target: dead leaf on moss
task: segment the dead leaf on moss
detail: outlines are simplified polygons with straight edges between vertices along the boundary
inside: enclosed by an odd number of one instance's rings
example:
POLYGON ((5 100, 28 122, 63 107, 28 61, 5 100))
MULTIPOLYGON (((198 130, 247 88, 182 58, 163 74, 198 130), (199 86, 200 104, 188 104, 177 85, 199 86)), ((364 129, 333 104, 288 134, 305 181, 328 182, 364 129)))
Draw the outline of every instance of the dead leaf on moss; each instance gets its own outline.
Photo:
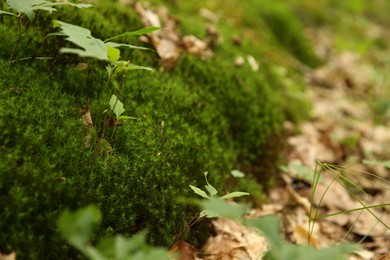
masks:
POLYGON ((189 53, 194 54, 200 57, 204 58, 208 58, 213 56, 213 52, 209 49, 207 43, 197 38, 196 36, 192 35, 187 35, 189 36, 184 36, 182 40, 185 50, 189 53))
POLYGON ((82 122, 84 126, 88 127, 87 132, 88 130, 87 135, 85 139, 85 143, 84 146, 85 148, 89 148, 91 146, 93 131, 93 124, 89 108, 89 106, 85 105, 82 109, 82 122))
MULTIPOLYGON (((153 32, 150 35, 151 43, 155 48, 161 60, 164 67, 170 70, 174 68, 181 53, 185 51, 203 58, 209 58, 214 54, 210 49, 208 43, 192 35, 181 37, 177 31, 176 27, 177 27, 178 20, 168 14, 168 8, 160 7, 155 11, 145 8, 141 3, 135 3, 135 10, 142 20, 145 26, 152 26, 161 27, 161 29, 153 32)), ((210 30, 210 35, 215 38, 218 32, 210 30)), ((210 42, 216 41, 211 38, 210 42)))
POLYGON ((82 121, 83 125, 90 127, 93 127, 93 124, 89 108, 89 106, 85 105, 84 107, 83 105, 82 111, 83 115, 82 113, 82 121))
POLYGON ((160 14, 164 19, 164 25, 162 28, 162 23, 158 12, 145 8, 138 1, 135 5, 135 10, 141 18, 143 22, 145 27, 151 26, 160 27, 162 29, 152 32, 150 35, 150 39, 158 54, 162 61, 162 64, 169 69, 173 69, 179 57, 182 50, 180 46, 181 45, 179 35, 174 31, 176 26, 176 22, 173 18, 168 15, 167 10, 160 9, 160 14))

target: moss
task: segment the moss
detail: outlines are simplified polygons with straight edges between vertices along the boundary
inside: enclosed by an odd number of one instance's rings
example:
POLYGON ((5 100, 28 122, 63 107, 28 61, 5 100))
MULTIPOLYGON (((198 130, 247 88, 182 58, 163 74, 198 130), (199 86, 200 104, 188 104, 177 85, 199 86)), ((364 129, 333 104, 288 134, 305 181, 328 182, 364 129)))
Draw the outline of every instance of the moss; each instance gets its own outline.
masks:
MULTIPOLYGON (((0 27, 0 32, 10 31, 9 41, 0 43, 0 150, 0 189, 1 219, 0 252, 16 250, 19 258, 78 258, 77 253, 64 244, 56 229, 56 221, 60 212, 67 207, 73 209, 93 203, 103 211, 103 221, 95 240, 113 233, 133 234, 143 229, 149 229, 149 243, 171 245, 197 210, 179 203, 176 198, 193 195, 187 186, 203 184, 203 171, 210 171, 210 181, 221 191, 232 167, 248 167, 262 159, 273 165, 278 151, 271 149, 270 136, 278 136, 283 118, 278 101, 278 94, 271 89, 269 80, 263 72, 253 72, 248 67, 234 68, 230 51, 220 48, 213 59, 204 62, 193 56, 183 56, 173 72, 135 72, 129 75, 122 91, 118 91, 110 84, 106 85, 104 64, 67 55, 58 55, 58 49, 68 43, 58 38, 43 38, 46 32, 52 31, 49 16, 41 15, 25 29, 30 32, 22 36, 13 59, 38 56, 53 57, 53 60, 43 61, 31 59, 9 63, 10 51, 17 36, 12 30, 16 25, 9 16, 0 27), (119 96, 126 110, 125 114, 136 118, 115 129, 102 129, 109 100, 114 91, 119 96), (80 108, 84 103, 89 105, 95 128, 92 135, 92 146, 86 149, 84 141, 89 131, 82 126, 80 108), (78 62, 88 62, 88 68, 82 72, 77 67, 78 62)), ((134 13, 116 5, 104 3, 95 9, 72 12, 64 10, 54 17, 90 28, 94 36, 103 38, 125 31, 135 29, 127 26, 128 22, 141 26, 134 13)), ((144 65, 157 66, 158 60, 154 54, 136 51, 124 51, 122 57, 131 57, 133 62, 144 65)), ((266 176, 268 170, 259 165, 254 172, 259 176, 266 176)), ((137 39, 131 39, 132 43, 140 44, 137 39)))
POLYGON ((285 3, 276 3, 266 0, 260 8, 256 9, 262 16, 271 31, 280 44, 290 51, 293 56, 305 64, 311 67, 318 67, 321 63, 320 59, 316 56, 310 43, 303 33, 302 34, 304 28, 300 20, 296 18, 290 8, 285 3))

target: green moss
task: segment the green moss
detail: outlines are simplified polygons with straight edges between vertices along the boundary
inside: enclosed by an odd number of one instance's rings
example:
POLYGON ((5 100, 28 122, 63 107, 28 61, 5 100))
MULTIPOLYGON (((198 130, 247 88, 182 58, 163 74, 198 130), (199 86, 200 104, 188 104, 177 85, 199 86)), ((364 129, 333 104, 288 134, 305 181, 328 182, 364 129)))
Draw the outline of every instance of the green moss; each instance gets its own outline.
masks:
POLYGON ((263 3, 260 8, 256 9, 263 17, 274 36, 280 44, 290 51, 293 56, 305 64, 311 67, 318 67, 321 63, 320 59, 316 56, 310 43, 303 33, 304 28, 300 20, 296 18, 290 8, 285 4, 281 2, 277 3, 266 0, 263 3))
MULTIPOLYGON (((183 56, 173 72, 136 72, 129 74, 122 91, 117 92, 111 84, 106 85, 104 63, 58 54, 58 49, 68 43, 56 37, 43 38, 44 34, 51 31, 49 17, 42 15, 26 28, 29 34, 23 34, 13 59, 41 56, 54 58, 47 61, 30 59, 9 63, 10 53, 17 36, 13 31, 16 25, 8 16, 6 22, 0 25, 0 32, 10 31, 9 41, 0 43, 0 191, 1 217, 0 252, 17 251, 18 257, 61 259, 78 257, 77 253, 64 244, 56 229, 56 221, 61 211, 66 208, 74 209, 93 203, 103 211, 103 222, 95 239, 115 233, 132 234, 143 229, 149 229, 149 241, 154 244, 171 245, 197 210, 179 203, 176 198, 193 195, 187 186, 203 184, 203 171, 210 171, 210 181, 222 192, 230 171, 234 166, 250 167, 257 163, 255 174, 259 177, 269 176, 269 170, 275 162, 277 147, 270 137, 278 136, 283 118, 280 108, 278 95, 271 87, 266 72, 252 72, 249 67, 235 68, 228 49, 220 48, 213 59, 204 61, 192 56, 183 56), (115 92, 124 104, 125 114, 136 118, 115 129, 102 127, 105 121, 109 98, 115 92), (80 109, 85 103, 89 105, 95 127, 92 133, 92 145, 86 149, 85 140, 89 131, 83 127, 80 109), (88 62, 88 69, 81 71, 76 68, 79 62, 88 62)), ((94 36, 103 38, 142 26, 133 12, 112 4, 104 4, 95 9, 72 12, 64 10, 54 17, 90 28, 94 36)), ((137 64, 157 66, 158 60, 153 52, 125 51, 122 55, 137 64)), ((141 44, 133 38, 132 43, 141 44)))

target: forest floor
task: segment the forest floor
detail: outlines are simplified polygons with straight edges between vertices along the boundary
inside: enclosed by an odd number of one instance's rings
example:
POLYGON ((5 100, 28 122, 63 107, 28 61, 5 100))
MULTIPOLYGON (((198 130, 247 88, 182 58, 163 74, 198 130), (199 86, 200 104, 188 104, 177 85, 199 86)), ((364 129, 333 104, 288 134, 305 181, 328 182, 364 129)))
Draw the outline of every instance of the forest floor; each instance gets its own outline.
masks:
MULTIPOLYGON (((252 210, 250 217, 272 214, 277 214, 283 224, 283 230, 285 238, 295 244, 310 244, 315 247, 324 247, 340 243, 359 243, 362 249, 349 259, 390 259, 390 214, 389 207, 390 197, 389 168, 390 122, 385 120, 379 123, 375 122, 372 112, 372 102, 379 102, 387 87, 382 78, 378 80, 378 72, 369 57, 350 51, 332 51, 332 33, 320 32, 313 39, 317 46, 318 53, 322 52, 326 63, 320 68, 306 71, 305 75, 308 85, 305 95, 312 102, 312 111, 308 120, 299 125, 286 121, 285 128, 289 132, 288 145, 285 150, 288 164, 280 169, 281 179, 269 194, 270 202, 252 210), (319 177, 315 180, 313 174, 319 177)), ((233 221, 220 218, 213 223, 219 234, 209 239, 204 249, 213 259, 232 259, 253 259, 267 250, 265 239, 233 221)))

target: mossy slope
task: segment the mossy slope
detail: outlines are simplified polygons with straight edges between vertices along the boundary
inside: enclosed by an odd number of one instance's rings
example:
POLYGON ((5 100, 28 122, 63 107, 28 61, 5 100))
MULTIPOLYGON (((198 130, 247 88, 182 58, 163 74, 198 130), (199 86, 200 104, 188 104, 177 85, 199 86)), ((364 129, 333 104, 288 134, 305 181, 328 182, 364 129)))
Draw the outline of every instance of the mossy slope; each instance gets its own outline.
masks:
MULTIPOLYGON (((263 72, 252 72, 249 67, 235 68, 230 56, 221 49, 212 60, 204 61, 192 56, 183 56, 173 72, 136 72, 129 74, 123 89, 118 95, 126 109, 125 114, 136 118, 115 129, 105 129, 104 137, 106 148, 101 147, 99 140, 105 118, 103 113, 114 90, 111 85, 106 86, 104 64, 67 55, 58 55, 58 49, 66 43, 56 38, 42 38, 47 32, 51 31, 49 17, 41 15, 27 29, 16 50, 13 60, 26 57, 49 56, 54 60, 43 61, 35 60, 9 62, 11 49, 17 37, 15 32, 16 20, 8 16, 0 27, 0 33, 9 32, 6 43, 0 42, 0 189, 2 210, 0 214, 0 252, 16 251, 19 258, 48 259, 75 258, 75 251, 66 246, 56 230, 56 221, 61 211, 66 208, 74 209, 89 204, 96 204, 103 212, 103 223, 96 238, 114 233, 132 234, 143 229, 149 229, 149 241, 154 244, 170 245, 197 210, 177 202, 177 197, 190 195, 189 184, 200 186, 203 182, 203 171, 209 171, 212 183, 221 190, 231 168, 245 166, 262 159, 272 158, 277 151, 267 151, 264 147, 270 147, 270 137, 278 135, 282 120, 278 94, 270 88, 267 77, 263 72), (85 144, 89 130, 83 126, 80 108, 85 104, 89 105, 95 127, 92 133, 92 146, 87 148, 85 144), (88 70, 80 71, 76 66, 78 62, 89 62, 88 70)), ((90 28, 94 36, 103 38, 140 27, 140 22, 133 12, 113 4, 105 4, 94 9, 77 12, 64 10, 54 17, 90 28), (127 23, 134 23, 135 28, 128 28, 127 23)), ((158 60, 155 54, 125 51, 122 56, 132 58, 133 63, 158 67, 158 60)))

